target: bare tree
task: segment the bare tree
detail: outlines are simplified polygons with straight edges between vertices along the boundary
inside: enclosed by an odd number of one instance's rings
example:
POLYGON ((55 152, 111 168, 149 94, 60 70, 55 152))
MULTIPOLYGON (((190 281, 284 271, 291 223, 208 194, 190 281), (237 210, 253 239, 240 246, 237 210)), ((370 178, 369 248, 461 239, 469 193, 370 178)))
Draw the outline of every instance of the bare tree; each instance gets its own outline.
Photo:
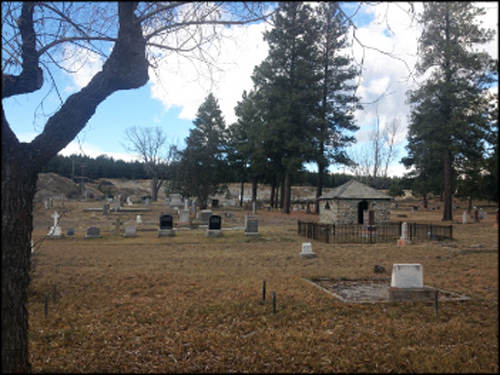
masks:
POLYGON ((2 7, 2 100, 40 90, 47 78, 52 81, 52 87, 59 95, 60 91, 53 78, 56 70, 76 71, 86 64, 86 57, 99 56, 105 60, 101 70, 80 90, 64 100, 60 97, 60 107, 47 118, 39 135, 29 143, 20 142, 12 129, 2 107, 2 372, 29 372, 27 290, 30 278, 31 233, 33 229, 33 202, 39 170, 54 156, 71 142, 84 127, 95 112, 99 104, 116 91, 134 89, 144 86, 149 79, 149 68, 175 52, 193 60, 205 61, 210 67, 215 67, 217 41, 228 33, 225 26, 262 20, 269 16, 266 3, 177 2, 160 3, 154 2, 137 3, 80 2, 73 3, 61 2, 3 2, 2 7))
POLYGON ((376 187, 378 183, 378 179, 388 177, 388 171, 390 163, 394 161, 398 155, 398 151, 396 147, 398 137, 400 133, 401 129, 400 121, 397 117, 393 118, 385 127, 381 128, 380 119, 376 108, 376 124, 370 135, 370 140, 368 146, 360 149, 356 151, 352 149, 348 152, 349 157, 353 162, 349 168, 358 178, 366 178, 371 185, 376 187))
POLYGON ((144 164, 145 170, 151 179, 152 200, 156 201, 158 196, 158 192, 163 184, 164 180, 168 178, 171 171, 169 167, 175 160, 177 154, 177 148, 174 144, 167 145, 167 135, 158 127, 147 127, 141 128, 134 126, 125 129, 125 138, 128 144, 123 146, 130 152, 137 153, 144 164), (167 152, 164 156, 162 153, 164 147, 167 147, 167 152))

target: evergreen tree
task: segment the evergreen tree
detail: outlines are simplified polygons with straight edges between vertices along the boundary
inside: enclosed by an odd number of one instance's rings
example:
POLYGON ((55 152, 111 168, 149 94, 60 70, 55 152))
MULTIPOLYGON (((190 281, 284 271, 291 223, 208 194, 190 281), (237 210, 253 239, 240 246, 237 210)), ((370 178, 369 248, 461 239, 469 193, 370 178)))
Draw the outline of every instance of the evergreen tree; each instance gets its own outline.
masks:
MULTIPOLYGON (((316 14, 319 21, 318 47, 319 51, 318 69, 321 75, 321 103, 317 121, 316 156, 315 160, 318 168, 318 176, 316 197, 318 198, 322 195, 323 181, 327 168, 331 162, 343 164, 347 164, 348 159, 343 149, 355 141, 354 137, 346 132, 353 132, 359 129, 354 122, 354 110, 361 108, 358 97, 354 95, 355 87, 354 80, 358 73, 353 65, 353 59, 343 54, 342 50, 348 46, 347 36, 348 26, 337 2, 322 2, 316 9, 316 14)), ((316 204, 316 212, 319 212, 319 204, 316 204)))
POLYGON ((221 182, 225 181, 226 163, 225 159, 226 155, 225 141, 226 135, 225 121, 216 99, 211 92, 200 106, 197 112, 196 119, 192 122, 196 127, 190 130, 190 135, 185 139, 186 147, 181 153, 181 157, 177 171, 177 188, 181 191, 184 196, 197 196, 201 208, 206 208, 209 196, 223 191, 225 186, 221 186, 221 182))
POLYGON ((314 119, 318 111, 318 105, 320 101, 318 86, 319 78, 317 70, 317 51, 316 47, 317 33, 317 27, 310 6, 300 2, 285 2, 280 4, 274 18, 275 27, 264 35, 264 39, 269 45, 269 55, 254 71, 252 78, 257 91, 264 98, 263 103, 265 107, 264 117, 267 143, 269 152, 267 156, 270 161, 279 163, 283 170, 283 213, 289 213, 291 186, 292 178, 302 166, 304 162, 312 159, 312 148, 314 132, 314 119))
MULTIPOLYGON (((418 114, 411 117, 408 149, 409 159, 417 163, 424 159, 417 154, 422 149, 427 149, 429 158, 442 161, 444 202, 443 221, 452 220, 452 196, 455 187, 457 157, 467 158, 473 153, 479 152, 486 153, 486 142, 490 128, 490 118, 484 114, 487 103, 486 90, 496 79, 495 65, 488 53, 476 51, 478 46, 491 40, 493 33, 488 30, 481 29, 475 22, 478 16, 484 14, 483 10, 468 2, 424 2, 424 10, 419 20, 423 28, 419 43, 419 60, 416 71, 421 75, 428 74, 429 78, 417 89, 409 93, 409 101, 412 105, 412 112, 418 114)), ((430 172, 429 164, 414 164, 418 169, 430 172)), ((433 179, 436 175, 427 173, 433 179)))

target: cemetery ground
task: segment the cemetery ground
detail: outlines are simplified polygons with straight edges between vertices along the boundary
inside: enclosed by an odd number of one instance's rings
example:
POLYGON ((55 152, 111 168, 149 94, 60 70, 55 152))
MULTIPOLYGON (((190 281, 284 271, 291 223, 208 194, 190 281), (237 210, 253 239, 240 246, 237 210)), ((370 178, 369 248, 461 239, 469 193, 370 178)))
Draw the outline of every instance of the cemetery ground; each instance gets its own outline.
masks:
POLYGON ((485 208, 489 218, 473 224, 461 224, 463 208, 454 212, 455 223, 441 222, 442 210, 412 211, 401 203, 391 214, 392 221, 440 224, 453 224, 453 240, 416 242, 400 248, 397 244, 328 244, 300 237, 297 233, 297 220, 318 220, 318 216, 297 211, 285 216, 279 212, 257 211, 259 237, 244 235, 244 215, 251 213, 241 208, 213 209, 222 219, 222 238, 206 238, 204 230, 177 230, 175 237, 157 237, 158 214, 165 211, 163 202, 152 202, 147 211, 122 214, 83 211, 87 208, 102 206, 102 202, 75 202, 56 203, 53 208, 39 211, 35 218, 34 240, 37 248, 32 257, 32 280, 28 295, 30 356, 34 372, 328 372, 463 372, 498 373, 498 228, 494 228, 495 206, 485 208), (433 302, 345 303, 303 279, 329 277, 339 279, 390 278, 393 263, 422 263, 425 285, 468 296, 471 300, 439 302, 437 315, 433 302), (64 235, 68 227, 75 227, 75 235, 41 241, 51 227, 53 210, 63 213, 60 222, 64 235), (125 222, 135 222, 137 213, 143 217, 135 238, 124 238, 125 222), (316 258, 299 257, 302 242, 311 242, 316 258), (88 226, 100 227, 101 238, 84 239, 88 226), (384 266, 388 274, 374 274, 374 265, 384 266), (119 234, 115 234, 116 216, 121 216, 119 234), (267 291, 263 300, 263 280, 267 291), (275 296, 275 313, 273 309, 273 291, 275 296))

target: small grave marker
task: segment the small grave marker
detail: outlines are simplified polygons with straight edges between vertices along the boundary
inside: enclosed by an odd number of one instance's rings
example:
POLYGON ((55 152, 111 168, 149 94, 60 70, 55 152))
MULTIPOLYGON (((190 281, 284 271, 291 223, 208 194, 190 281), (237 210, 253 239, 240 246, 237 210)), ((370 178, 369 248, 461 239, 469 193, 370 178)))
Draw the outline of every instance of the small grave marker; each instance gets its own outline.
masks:
POLYGON ((312 251, 312 244, 309 242, 306 243, 302 243, 302 250, 300 254, 298 255, 301 257, 310 258, 314 258, 318 256, 312 251))
POLYGON ((124 237, 128 237, 126 238, 133 237, 137 237, 137 228, 134 226, 126 226, 125 228, 125 232, 124 237))
POLYGON ((68 229, 67 227, 67 235, 70 236, 74 236, 75 232, 74 228, 69 227, 68 229))
POLYGON ((424 287, 423 280, 423 266, 420 264, 394 264, 392 272, 391 285, 389 291, 389 299, 392 301, 428 301, 432 300, 434 296, 433 289, 424 287))
POLYGON ((85 236, 85 238, 100 238, 100 230, 98 227, 92 226, 87 229, 87 233, 85 236))
POLYGON ((401 237, 398 241, 398 246, 406 246, 411 244, 411 242, 408 238, 408 229, 407 224, 408 223, 404 222, 402 224, 402 232, 401 237))

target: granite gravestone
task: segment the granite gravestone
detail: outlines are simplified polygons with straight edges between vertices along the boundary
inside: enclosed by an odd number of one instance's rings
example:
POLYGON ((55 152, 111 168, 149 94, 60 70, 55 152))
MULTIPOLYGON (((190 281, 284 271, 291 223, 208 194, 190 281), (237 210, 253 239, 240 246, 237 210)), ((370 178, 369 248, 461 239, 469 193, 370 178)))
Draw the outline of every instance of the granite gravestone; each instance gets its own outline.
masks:
POLYGON ((257 236, 259 235, 258 230, 258 224, 257 219, 255 216, 251 215, 246 215, 245 218, 245 235, 257 236))
POLYGON ((222 221, 221 216, 217 215, 212 215, 209 217, 208 228, 208 229, 206 233, 206 237, 221 237, 222 235, 221 225, 222 221))
POLYGON ((100 238, 100 230, 98 227, 92 226, 87 229, 87 233, 85 237, 86 238, 100 238))
POLYGON ((160 215, 159 220, 159 224, 158 237, 171 237, 175 236, 175 233, 173 229, 173 216, 171 215, 160 215))
POLYGON ((137 237, 137 228, 134 226, 126 226, 125 228, 125 232, 124 237, 137 237))

